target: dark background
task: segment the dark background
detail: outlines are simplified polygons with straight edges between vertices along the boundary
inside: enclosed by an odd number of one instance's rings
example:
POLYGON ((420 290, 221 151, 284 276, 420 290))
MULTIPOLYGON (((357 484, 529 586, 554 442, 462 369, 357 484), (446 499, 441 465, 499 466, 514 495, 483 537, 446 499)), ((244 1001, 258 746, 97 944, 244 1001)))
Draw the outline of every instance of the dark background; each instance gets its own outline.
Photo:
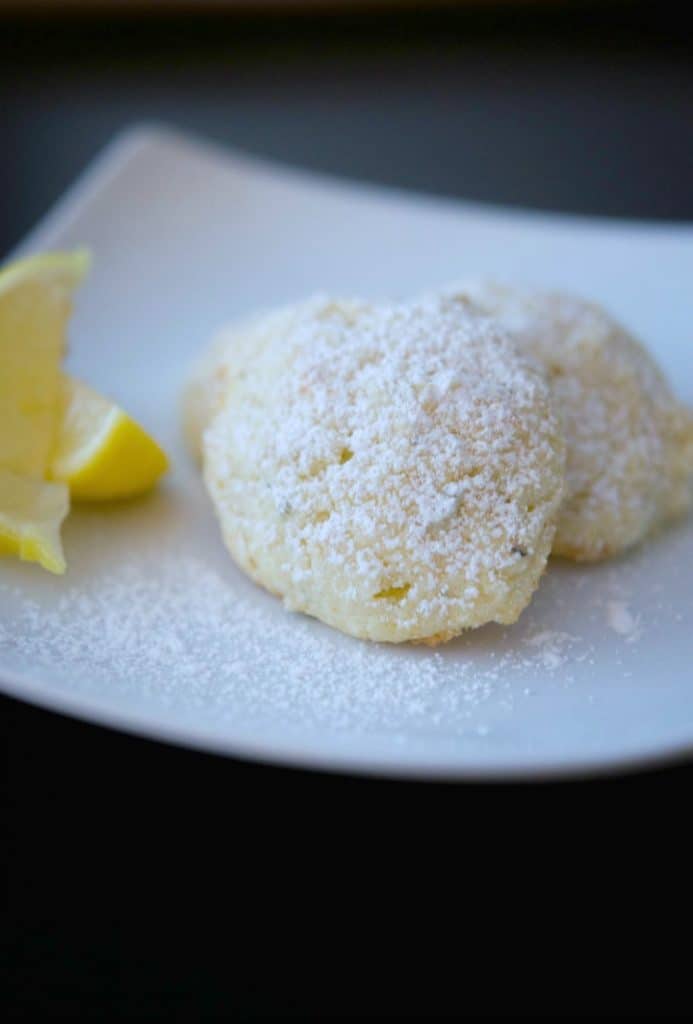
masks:
MULTIPOLYGON (((225 1016, 458 1012, 523 1015, 672 1012, 681 997, 690 1009, 690 815, 693 768, 683 765, 608 779, 528 786, 421 784, 355 779, 241 763, 134 739, 2 698, 0 720, 5 757, 1 810, 5 887, 1 992, 8 1015, 225 1016)), ((693 220, 693 47, 681 3, 515 4, 368 16, 288 17, 0 18, 0 254, 8 251, 118 129, 136 120, 162 120, 267 156, 349 176, 488 201, 615 216, 693 220)))

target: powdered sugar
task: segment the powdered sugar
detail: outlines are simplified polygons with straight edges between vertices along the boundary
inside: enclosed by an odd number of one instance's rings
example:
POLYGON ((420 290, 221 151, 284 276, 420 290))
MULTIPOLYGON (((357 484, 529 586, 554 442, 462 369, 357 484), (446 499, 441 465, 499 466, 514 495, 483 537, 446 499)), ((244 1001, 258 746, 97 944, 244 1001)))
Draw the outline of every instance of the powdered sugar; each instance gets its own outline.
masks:
POLYGON ((200 709, 217 720, 278 721, 289 731, 299 726, 350 732, 397 731, 409 737, 436 730, 448 735, 493 734, 495 721, 511 712, 518 702, 533 696, 537 684, 550 680, 553 690, 573 685, 576 673, 593 671, 594 651, 590 641, 561 625, 575 619, 560 603, 565 587, 558 572, 547 579, 545 606, 538 602, 516 628, 489 627, 468 634, 442 651, 372 644, 351 640, 310 619, 285 612, 277 601, 248 584, 234 571, 221 574, 199 557, 169 554, 124 564, 82 586, 66 586, 54 602, 38 601, 0 584, 0 597, 11 598, 14 613, 5 630, 0 625, 0 662, 30 664, 34 673, 61 677, 61 685, 76 691, 101 687, 126 700, 134 695, 168 707, 200 709))
POLYGON ((85 589, 68 587, 51 610, 18 596, 19 616, 11 631, 0 631, 0 650, 30 659, 35 668, 70 665, 73 686, 83 677, 105 679, 125 691, 135 690, 158 701, 213 705, 219 712, 242 703, 245 716, 281 716, 288 723, 328 723, 332 728, 363 728, 424 719, 434 700, 440 715, 459 712, 488 698, 490 679, 471 676, 463 661, 458 667, 456 688, 448 688, 449 673, 441 655, 423 650, 409 650, 405 658, 396 650, 351 641, 302 617, 284 612, 274 600, 224 579, 196 558, 169 558, 163 566, 126 565, 85 589))
POLYGON ((607 601, 606 607, 608 624, 616 633, 626 638, 628 642, 635 642, 639 637, 641 633, 640 623, 638 617, 634 616, 627 603, 621 600, 614 600, 612 599, 607 601))
POLYGON ((541 663, 541 667, 547 670, 554 670, 565 664, 568 660, 568 651, 578 642, 577 638, 567 633, 553 630, 545 630, 530 634, 524 642, 530 647, 537 650, 541 663))

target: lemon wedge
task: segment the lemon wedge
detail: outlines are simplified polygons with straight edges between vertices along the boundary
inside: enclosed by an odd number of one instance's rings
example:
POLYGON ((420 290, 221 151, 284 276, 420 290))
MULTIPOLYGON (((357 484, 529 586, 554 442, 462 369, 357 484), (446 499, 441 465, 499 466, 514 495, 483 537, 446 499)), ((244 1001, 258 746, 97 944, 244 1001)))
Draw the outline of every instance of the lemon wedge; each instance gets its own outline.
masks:
POLYGON ((66 567, 60 536, 61 525, 69 510, 69 494, 66 484, 41 481, 18 475, 0 468, 0 555, 16 555, 24 561, 36 562, 53 573, 62 574, 66 567))
POLYGON ((0 468, 36 479, 44 477, 55 442, 59 420, 60 366, 65 347, 65 329, 71 310, 73 292, 88 271, 90 260, 86 251, 48 253, 17 261, 0 271, 0 468))
POLYGON ((80 382, 64 375, 61 370, 73 292, 89 270, 90 258, 86 250, 42 254, 15 262, 0 271, 0 552, 36 562, 55 574, 66 571, 60 536, 60 527, 69 510, 70 499, 104 500, 134 496, 150 489, 168 466, 166 456, 153 439, 119 407, 80 382))
POLYGON ((168 461, 164 452, 145 430, 119 407, 78 380, 64 375, 62 379, 62 419, 55 450, 48 476, 67 485, 74 500, 98 501, 132 497, 148 491, 168 468, 168 461))

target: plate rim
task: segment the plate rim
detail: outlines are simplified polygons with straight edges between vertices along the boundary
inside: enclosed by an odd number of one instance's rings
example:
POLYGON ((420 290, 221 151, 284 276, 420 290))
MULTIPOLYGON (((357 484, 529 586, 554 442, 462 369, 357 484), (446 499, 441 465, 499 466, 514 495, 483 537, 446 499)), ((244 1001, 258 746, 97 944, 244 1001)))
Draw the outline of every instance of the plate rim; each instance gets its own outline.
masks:
POLYGON ((289 743, 284 746, 273 741, 271 750, 266 743, 230 736, 226 738, 198 726, 193 728, 151 718, 146 714, 110 708, 106 701, 53 690, 25 678, 21 672, 3 669, 0 674, 0 691, 5 695, 35 707, 129 735, 187 749, 274 766, 385 779, 398 779, 406 781, 492 783, 570 782, 683 764, 693 756, 693 740, 638 753, 568 760, 559 762, 548 760, 531 764, 521 762, 474 766, 440 762, 366 757, 341 751, 327 754, 289 743))
POLYGON ((383 201, 413 201, 441 211, 466 212, 492 218, 537 224, 564 225, 573 229, 619 234, 631 232, 646 236, 674 235, 693 241, 693 221, 625 218, 551 210, 451 196, 343 176, 287 163, 258 155, 161 121, 143 119, 124 126, 110 140, 100 147, 67 187, 2 259, 4 263, 40 244, 43 236, 57 233, 72 216, 119 174, 137 152, 150 146, 171 145, 191 151, 202 152, 213 158, 233 162, 245 169, 290 179, 296 184, 353 193, 383 201))

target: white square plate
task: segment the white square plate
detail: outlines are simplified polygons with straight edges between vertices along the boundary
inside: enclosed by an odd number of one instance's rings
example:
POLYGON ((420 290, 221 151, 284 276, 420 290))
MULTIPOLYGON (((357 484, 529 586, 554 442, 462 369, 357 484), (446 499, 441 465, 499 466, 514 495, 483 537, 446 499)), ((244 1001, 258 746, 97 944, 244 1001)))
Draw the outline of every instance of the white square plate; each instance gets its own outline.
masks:
POLYGON ((95 254, 95 270, 79 296, 71 337, 70 368, 121 402, 163 441, 172 456, 174 470, 160 493, 124 506, 73 511, 64 533, 69 572, 60 580, 27 565, 6 561, 0 565, 0 678, 7 693, 51 708, 161 739, 280 762, 418 777, 509 778, 590 772, 684 754, 693 750, 693 589, 693 523, 689 518, 616 563, 585 568, 554 562, 522 620, 512 629, 489 626, 437 651, 359 643, 297 615, 241 577, 222 549, 211 508, 181 443, 177 399, 189 363, 215 327, 238 314, 285 302, 318 290, 367 296, 403 295, 477 271, 564 287, 601 300, 649 343, 686 400, 693 400, 690 360, 693 268, 693 229, 524 213, 336 182, 246 158, 157 129, 138 128, 117 139, 22 246, 22 252, 87 243, 95 254))

